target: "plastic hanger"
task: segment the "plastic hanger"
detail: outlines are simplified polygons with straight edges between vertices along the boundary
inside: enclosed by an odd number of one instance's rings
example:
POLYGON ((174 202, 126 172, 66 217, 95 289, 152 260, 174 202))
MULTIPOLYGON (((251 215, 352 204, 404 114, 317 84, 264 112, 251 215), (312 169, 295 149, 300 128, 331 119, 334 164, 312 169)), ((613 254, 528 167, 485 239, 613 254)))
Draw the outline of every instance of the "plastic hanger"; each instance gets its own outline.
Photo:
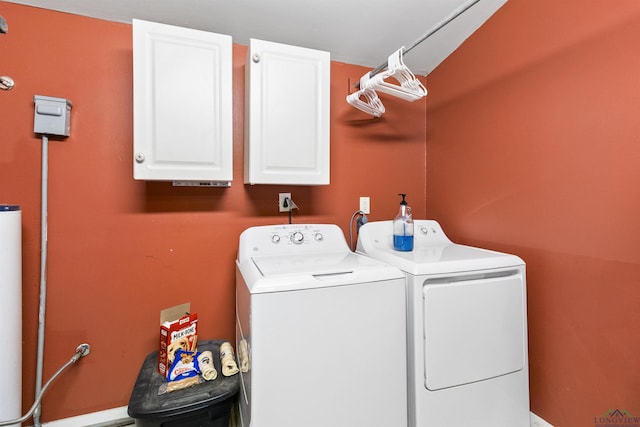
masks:
POLYGON ((381 117, 385 113, 385 108, 374 89, 367 87, 370 77, 370 71, 361 77, 360 82, 360 90, 347 96, 347 102, 351 105, 366 113, 370 114, 376 117, 381 117))
POLYGON ((408 101, 414 101, 426 96, 427 90, 424 86, 415 76, 407 66, 403 63, 402 56, 403 47, 398 50, 389 56, 386 70, 378 74, 371 78, 366 82, 366 86, 362 86, 362 81, 360 87, 372 89, 398 97, 408 101), (386 80, 391 78, 395 79, 400 84, 395 84, 386 80))

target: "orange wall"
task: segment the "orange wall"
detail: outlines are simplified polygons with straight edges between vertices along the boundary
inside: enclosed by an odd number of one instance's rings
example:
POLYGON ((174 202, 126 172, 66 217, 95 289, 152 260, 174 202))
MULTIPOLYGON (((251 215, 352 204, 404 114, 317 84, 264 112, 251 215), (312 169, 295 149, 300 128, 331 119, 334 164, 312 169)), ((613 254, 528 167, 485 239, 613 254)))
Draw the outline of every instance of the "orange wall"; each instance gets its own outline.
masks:
POLYGON ((410 104, 396 100, 385 100, 387 114, 378 121, 345 104, 349 88, 367 69, 332 62, 331 111, 331 185, 322 187, 246 186, 242 181, 245 46, 234 45, 234 181, 231 188, 173 188, 170 183, 144 183, 132 179, 132 55, 130 26, 0 2, 0 13, 9 23, 9 34, 0 36, 0 74, 13 76, 17 86, 11 92, 0 92, 0 203, 21 204, 23 211, 23 307, 24 339, 23 406, 26 410, 33 402, 39 281, 40 138, 33 134, 33 95, 64 97, 73 101, 70 138, 49 142, 49 258, 44 377, 45 381, 72 355, 78 343, 91 343, 91 354, 61 376, 43 399, 43 422, 126 405, 143 358, 157 347, 159 310, 188 300, 199 315, 200 339, 234 338, 234 263, 239 233, 249 226, 287 222, 287 215, 277 213, 277 192, 290 190, 301 211, 294 213, 294 222, 323 222, 339 224, 348 237, 349 218, 358 207, 359 196, 371 196, 372 220, 390 219, 396 214, 399 192, 406 192, 418 218, 425 216, 425 100, 410 104))
POLYGON ((595 418, 616 407, 640 417, 640 225, 640 2, 633 0, 510 0, 498 13, 428 77, 427 126, 427 215, 439 220, 454 240, 516 253, 527 261, 532 410, 557 427, 593 427, 595 418))

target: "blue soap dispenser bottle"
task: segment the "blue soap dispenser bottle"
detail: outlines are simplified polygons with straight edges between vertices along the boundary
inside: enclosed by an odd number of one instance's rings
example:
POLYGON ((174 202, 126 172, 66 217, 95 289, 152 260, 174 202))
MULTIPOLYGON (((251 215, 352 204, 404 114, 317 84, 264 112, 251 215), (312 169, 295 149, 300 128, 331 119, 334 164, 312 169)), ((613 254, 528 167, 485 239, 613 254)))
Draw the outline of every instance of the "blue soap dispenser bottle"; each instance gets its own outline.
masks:
POLYGON ((411 209, 405 200, 406 194, 397 194, 403 198, 400 204, 400 209, 398 214, 393 221, 393 239, 394 249, 398 251, 412 251, 414 244, 414 226, 411 209))

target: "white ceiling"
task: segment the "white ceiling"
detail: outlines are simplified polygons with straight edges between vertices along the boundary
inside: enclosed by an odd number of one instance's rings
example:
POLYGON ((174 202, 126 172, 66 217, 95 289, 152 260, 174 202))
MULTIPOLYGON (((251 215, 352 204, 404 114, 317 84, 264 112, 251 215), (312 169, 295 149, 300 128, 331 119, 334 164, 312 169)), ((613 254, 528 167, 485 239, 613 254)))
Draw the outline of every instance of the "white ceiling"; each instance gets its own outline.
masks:
MULTIPOLYGON (((252 38, 329 51, 332 60, 375 68, 386 62, 387 57, 402 46, 409 47, 457 10, 477 0, 241 0, 6 0, 12 2, 118 22, 131 23, 133 18, 231 35, 235 43, 247 45, 252 38)), ((481 0, 404 56, 405 63, 417 74, 426 76, 497 10, 507 0, 481 0)))

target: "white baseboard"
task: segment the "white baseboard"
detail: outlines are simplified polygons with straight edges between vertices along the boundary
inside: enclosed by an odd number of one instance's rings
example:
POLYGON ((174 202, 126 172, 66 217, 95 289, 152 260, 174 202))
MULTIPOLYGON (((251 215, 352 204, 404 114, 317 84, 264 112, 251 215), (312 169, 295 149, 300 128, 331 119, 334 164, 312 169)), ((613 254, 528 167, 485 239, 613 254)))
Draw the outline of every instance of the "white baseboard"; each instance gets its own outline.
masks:
MULTIPOLYGON (((110 423, 120 420, 129 418, 126 406, 107 410, 91 413, 69 418, 43 423, 43 427, 84 427, 110 423)), ((530 427, 554 427, 552 425, 532 412, 530 414, 530 427)))
POLYGON ((530 427, 553 427, 552 425, 532 412, 530 414, 530 427))
POLYGON ((58 420, 44 423, 42 423, 42 427, 84 427, 112 423, 116 421, 129 418, 127 411, 127 406, 124 406, 82 415, 58 420))

